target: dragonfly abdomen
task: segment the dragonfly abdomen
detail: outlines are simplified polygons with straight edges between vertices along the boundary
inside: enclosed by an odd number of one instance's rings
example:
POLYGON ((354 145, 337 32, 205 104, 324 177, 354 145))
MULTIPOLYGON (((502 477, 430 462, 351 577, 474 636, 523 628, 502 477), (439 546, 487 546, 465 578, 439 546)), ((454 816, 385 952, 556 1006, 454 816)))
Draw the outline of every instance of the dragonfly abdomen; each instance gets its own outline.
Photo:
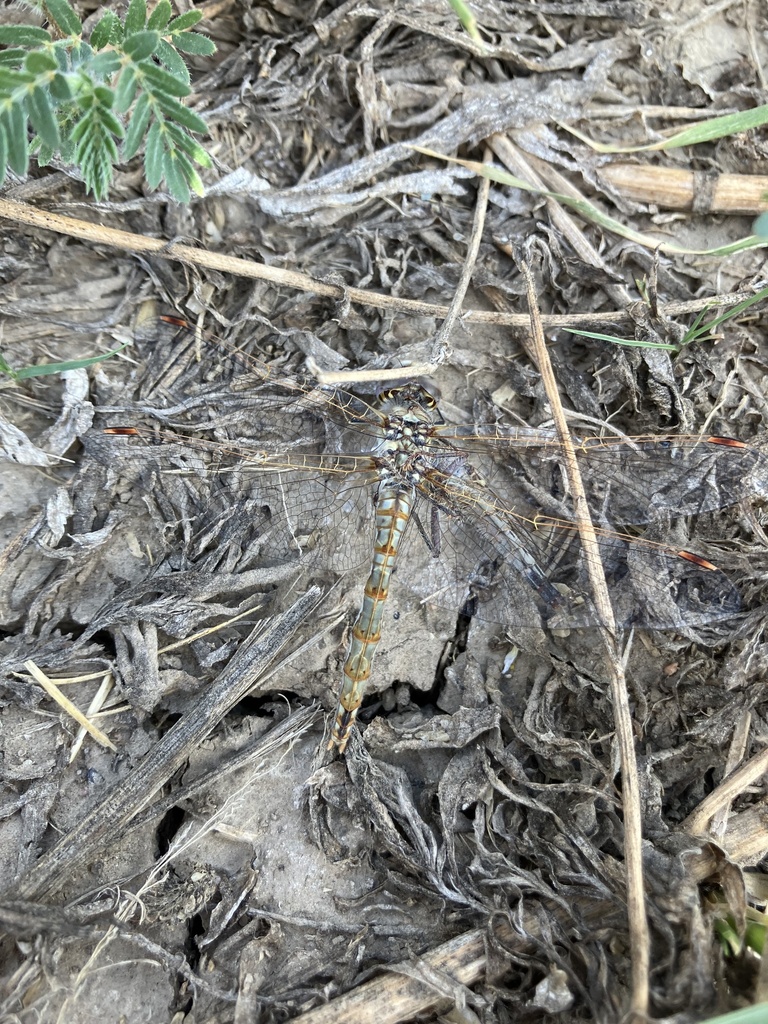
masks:
POLYGON ((372 663, 380 640, 380 628, 391 577, 402 538, 414 506, 415 488, 408 483, 381 487, 377 502, 375 519, 376 531, 372 569, 366 582, 362 607, 353 628, 349 650, 343 668, 342 688, 335 720, 328 748, 338 747, 340 753, 344 751, 354 724, 366 684, 371 674, 372 663))

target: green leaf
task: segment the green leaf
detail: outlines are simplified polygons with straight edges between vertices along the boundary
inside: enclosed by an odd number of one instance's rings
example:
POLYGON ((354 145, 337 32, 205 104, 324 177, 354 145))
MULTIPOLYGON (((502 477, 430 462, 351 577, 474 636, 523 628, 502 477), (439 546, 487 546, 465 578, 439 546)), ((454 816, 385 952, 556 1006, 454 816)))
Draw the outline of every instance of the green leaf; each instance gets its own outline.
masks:
POLYGON ((193 166, 187 178, 190 189, 197 195, 202 198, 205 196, 205 189, 202 180, 193 166))
POLYGON ((121 113, 126 113, 129 109, 134 100, 137 88, 136 73, 134 66, 128 64, 122 71, 117 81, 117 85, 115 95, 115 108, 121 113))
POLYGON ((87 63, 87 72, 88 76, 97 78, 106 79, 117 72, 121 66, 121 62, 119 54, 115 50, 105 49, 94 55, 92 59, 87 63))
POLYGON ((119 41, 120 37, 119 33, 122 27, 116 14, 112 10, 107 10, 103 15, 95 27, 91 35, 90 40, 91 45, 96 49, 100 49, 108 45, 119 41))
POLYGON ((603 341, 620 346, 645 348, 652 349, 658 349, 675 352, 679 350, 679 345, 672 344, 651 342, 620 338, 615 336, 597 332, 591 332, 578 329, 567 328, 563 328, 564 332, 580 336, 603 341))
POLYGON ((185 62, 176 49, 162 38, 155 55, 165 66, 169 72, 177 78, 189 85, 190 81, 190 74, 185 62))
POLYGON ((174 199, 181 203, 188 203, 190 198, 190 191, 182 170, 178 160, 168 152, 164 155, 163 165, 164 175, 170 192, 174 199))
POLYGON ((126 36, 144 30, 147 19, 147 13, 145 0, 131 0, 124 22, 126 36))
POLYGON ((103 137, 103 146, 105 153, 108 158, 108 162, 110 165, 110 177, 111 179, 113 165, 117 163, 119 158, 118 149, 114 138, 112 134, 105 134, 103 137))
POLYGON ((29 116, 34 129, 44 143, 53 149, 57 149, 59 142, 59 133, 50 98, 45 90, 39 87, 34 89, 27 95, 26 104, 29 116))
POLYGON ((5 130, 3 124, 0 122, 0 186, 5 181, 8 159, 8 144, 5 130))
POLYGON ((110 135, 122 139, 125 133, 122 124, 114 114, 109 110, 102 108, 100 112, 100 119, 104 129, 110 133, 110 135))
POLYGON ((69 136, 70 141, 75 144, 80 144, 83 138, 90 130, 91 121, 90 114, 83 114, 74 124, 70 131, 69 136))
POLYGON ((15 46, 31 47, 52 42, 52 38, 49 32, 41 28, 29 25, 5 25, 0 27, 0 44, 15 46))
POLYGON ((164 173, 163 166, 164 144, 160 122, 155 121, 150 129, 147 137, 144 162, 147 181, 151 189, 156 189, 159 185, 164 173))
POLYGON ((44 50, 37 49, 28 52, 24 61, 24 66, 27 71, 37 76, 45 75, 49 72, 58 70, 58 62, 53 54, 44 50))
POLYGON ((123 160, 128 161, 135 155, 140 146, 148 124, 151 113, 148 95, 144 94, 139 97, 129 122, 122 149, 123 153, 123 160))
POLYGON ((116 348, 105 353, 96 356, 56 363, 40 364, 23 368, 19 370, 13 370, 0 355, 0 371, 10 374, 16 381, 32 377, 53 374, 88 367, 119 353, 127 346, 127 341, 116 348))
POLYGON ((0 92, 9 95, 19 88, 23 88, 35 84, 36 76, 25 71, 16 71, 0 67, 0 92))
POLYGON ((19 176, 25 176, 28 170, 29 152, 27 134, 27 116, 22 104, 14 104, 3 115, 3 125, 8 143, 8 163, 12 170, 19 176))
POLYGON ((101 128, 97 124, 94 130, 89 132, 82 140, 76 150, 76 160, 79 165, 87 187, 97 199, 103 199, 107 195, 112 176, 112 164, 111 153, 114 148, 114 142, 110 136, 102 134, 101 128))
POLYGON ((184 153, 177 151, 175 155, 175 159, 184 178, 189 187, 199 196, 204 196, 204 186, 196 170, 190 161, 184 153))
MULTIPOLYGON (((81 38, 73 44, 68 46, 70 60, 72 69, 76 69, 84 65, 90 65, 94 57, 94 49, 83 39, 81 38)), ((99 57, 104 56, 100 52, 99 57)))
POLYGON ((53 44, 53 53, 57 61, 57 65, 60 72, 65 73, 70 73, 73 67, 73 62, 71 58, 72 52, 84 45, 82 39, 73 46, 70 45, 70 40, 66 41, 58 41, 53 44))
POLYGON ((50 82, 49 89, 52 97, 59 102, 66 102, 72 99, 72 92, 67 77, 63 74, 57 73, 50 82))
POLYGON ((28 52, 25 48, 9 48, 0 52, 0 65, 18 65, 20 66, 28 52))
POLYGON ((168 26, 168 31, 165 33, 173 35, 187 30, 197 24, 202 20, 203 16, 201 12, 196 10, 191 10, 173 19, 168 26))
POLYGON ((145 84, 146 88, 154 94, 176 96, 182 97, 188 95, 190 91, 188 86, 173 75, 148 61, 143 61, 139 66, 142 78, 148 82, 151 89, 145 84))
POLYGON ((98 85, 93 88, 93 93, 97 101, 102 107, 111 108, 114 102, 114 94, 111 88, 102 85, 98 85))
POLYGON ((66 0, 44 0, 43 8, 50 19, 64 36, 78 36, 82 34, 83 26, 73 9, 66 0))
POLYGON ((201 166, 206 167, 212 167, 212 162, 208 154, 202 146, 186 132, 186 130, 172 122, 166 122, 166 131, 176 146, 190 157, 201 166))
POLYGON ((187 53, 204 56, 210 56, 216 52, 216 45, 207 37, 198 33, 184 32, 173 37, 173 41, 178 49, 187 53))
POLYGON ((126 54, 136 63, 145 60, 154 53, 160 41, 160 34, 155 31, 140 31, 126 36, 123 42, 123 48, 126 54))
POLYGON ((162 32, 167 26, 172 14, 172 8, 169 0, 160 0, 152 12, 147 23, 147 28, 162 32))
POLYGON ((201 117, 171 97, 157 94, 155 98, 158 105, 170 118, 192 131, 202 134, 207 134, 208 130, 206 123, 201 117))
POLYGON ((53 158, 54 150, 43 144, 41 144, 38 150, 36 159, 39 167, 44 167, 49 165, 53 158))
POLYGON ((130 35, 133 32, 142 32, 146 27, 146 5, 145 0, 131 0, 123 22, 126 36, 130 35))

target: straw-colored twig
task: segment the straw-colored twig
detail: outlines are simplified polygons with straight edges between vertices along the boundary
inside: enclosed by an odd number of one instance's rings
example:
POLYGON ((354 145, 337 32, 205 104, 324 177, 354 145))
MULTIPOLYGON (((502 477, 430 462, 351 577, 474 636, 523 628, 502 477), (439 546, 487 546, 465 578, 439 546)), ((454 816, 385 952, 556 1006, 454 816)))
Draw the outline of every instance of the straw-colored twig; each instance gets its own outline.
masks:
POLYGON ((705 172, 642 164, 615 163, 600 168, 599 176, 621 195, 636 201, 653 204, 663 208, 692 210, 697 213, 757 214, 768 209, 768 176, 733 174, 710 174, 705 172))
POLYGON ((535 354, 563 452, 563 457, 594 602, 602 622, 600 631, 608 658, 615 724, 621 762, 628 919, 632 968, 631 1010, 637 1019, 647 1016, 649 1000, 650 941, 645 908, 642 855, 642 835, 639 786, 631 717, 623 663, 616 646, 616 626, 598 546, 575 451, 562 407, 539 316, 534 281, 529 264, 524 258, 518 262, 526 284, 535 354))
MULTIPOLYGON (((356 288, 346 288, 318 280, 307 275, 191 246, 183 245, 115 229, 41 210, 26 204, 0 199, 0 217, 36 228, 53 231, 97 244, 105 244, 128 252, 149 254, 195 266, 206 267, 246 278, 268 280, 278 285, 367 306, 415 316, 446 317, 449 307, 436 304, 394 297, 356 288)), ((738 292, 687 301, 658 304, 659 315, 667 317, 686 316, 714 306, 729 308, 753 296, 756 289, 745 289, 738 292)), ((612 311, 580 314, 546 314, 541 317, 542 324, 548 328, 631 323, 633 319, 630 309, 620 308, 612 311)), ((525 314, 466 309, 462 315, 464 322, 495 324, 521 328, 529 327, 529 317, 525 314)))
MULTIPOLYGON (((101 711, 107 698, 114 687, 114 677, 111 671, 107 671, 103 676, 95 694, 92 698, 86 713, 86 718, 90 721, 101 711)), ((89 731, 83 724, 78 730, 70 751, 69 760, 70 765, 75 760, 89 731)))
MULTIPOLYGON (((456 319, 460 313, 475 267, 485 223, 490 186, 490 180, 482 178, 479 184, 472 233, 463 264, 461 275, 447 314, 433 340, 432 347, 431 361, 437 366, 441 365, 445 360, 449 351, 449 337, 456 319)), ((485 163, 491 163, 493 154, 487 146, 483 158, 485 163)))
POLYGON ((29 660, 24 663, 25 668, 36 682, 47 692, 52 699, 102 746, 114 751, 118 750, 110 739, 81 712, 61 691, 54 681, 50 679, 45 674, 33 661, 29 660))
POLYGON ((737 770, 726 777, 698 806, 682 823, 680 827, 696 835, 707 835, 707 825, 711 818, 722 808, 727 806, 749 786, 758 781, 768 770, 768 747, 751 758, 737 770))

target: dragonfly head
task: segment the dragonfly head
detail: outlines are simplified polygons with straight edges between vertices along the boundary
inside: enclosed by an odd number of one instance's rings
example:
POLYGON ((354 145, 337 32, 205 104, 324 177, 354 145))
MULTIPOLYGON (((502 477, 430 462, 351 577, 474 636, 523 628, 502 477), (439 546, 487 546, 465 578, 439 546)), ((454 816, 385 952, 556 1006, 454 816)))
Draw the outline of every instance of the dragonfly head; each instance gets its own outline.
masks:
POLYGON ((378 397, 382 410, 389 415, 396 415, 405 420, 412 420, 416 422, 435 422, 435 416, 439 416, 437 409, 437 400, 434 394, 419 382, 414 381, 395 387, 386 389, 379 393, 378 397))

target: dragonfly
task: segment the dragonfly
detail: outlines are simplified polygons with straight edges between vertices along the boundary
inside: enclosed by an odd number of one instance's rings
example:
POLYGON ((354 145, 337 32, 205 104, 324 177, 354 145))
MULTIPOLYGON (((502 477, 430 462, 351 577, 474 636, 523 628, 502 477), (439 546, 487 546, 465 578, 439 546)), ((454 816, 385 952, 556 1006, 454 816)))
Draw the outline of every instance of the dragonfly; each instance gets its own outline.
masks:
MULTIPOLYGON (((344 573, 367 562, 369 571, 343 666, 339 700, 328 745, 343 754, 352 733, 379 646, 386 602, 397 565, 420 562, 408 585, 425 599, 504 624, 565 629, 590 627, 601 621, 590 597, 587 567, 562 470, 561 445, 552 432, 493 423, 478 426, 446 423, 431 389, 415 380, 369 395, 322 385, 307 375, 276 373, 270 366, 238 351, 216 364, 228 370, 217 379, 185 385, 183 368, 165 390, 126 409, 131 423, 101 431, 147 465, 213 477, 233 494, 232 515, 247 506, 260 556, 274 563, 290 559, 344 573)), ((697 515, 736 503, 768 482, 768 465, 762 451, 734 438, 715 435, 612 436, 597 433, 573 438, 586 486, 600 555, 618 625, 678 629, 735 616, 741 609, 740 595, 725 573, 707 558, 663 538, 670 519, 697 515)), ((182 317, 164 316, 157 323, 175 335, 173 367, 184 367, 195 342, 195 328, 182 317)))

